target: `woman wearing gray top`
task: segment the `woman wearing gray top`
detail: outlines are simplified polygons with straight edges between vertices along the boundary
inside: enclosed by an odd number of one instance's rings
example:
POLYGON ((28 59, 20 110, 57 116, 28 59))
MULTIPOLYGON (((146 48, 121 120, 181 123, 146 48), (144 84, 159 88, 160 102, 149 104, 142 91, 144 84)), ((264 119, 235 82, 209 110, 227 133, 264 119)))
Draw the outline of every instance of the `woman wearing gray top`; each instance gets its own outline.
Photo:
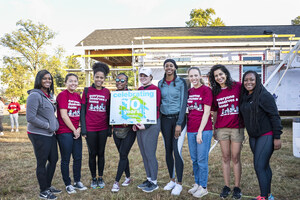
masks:
POLYGON ((177 76, 176 71, 178 67, 176 63, 173 59, 167 59, 164 63, 164 67, 165 73, 163 79, 159 81, 158 86, 161 91, 161 104, 160 108, 161 116, 161 130, 163 135, 166 153, 166 161, 169 173, 170 178, 170 182, 164 187, 164 190, 172 190, 171 195, 180 195, 182 188, 183 162, 181 152, 183 144, 186 131, 186 115, 187 99, 188 93, 187 86, 185 80, 177 76), (175 157, 175 166, 177 177, 177 184, 175 181, 174 159, 175 157), (173 156, 174 151, 174 158, 173 156))
POLYGON ((53 176, 55 171, 56 165, 58 159, 57 142, 54 132, 58 129, 59 125, 55 115, 56 108, 55 101, 53 97, 54 89, 53 82, 53 78, 51 74, 46 70, 42 70, 37 73, 35 80, 34 89, 29 91, 28 90, 29 96, 27 100, 26 117, 28 123, 27 128, 28 136, 32 143, 37 162, 36 173, 40 188, 39 198, 44 199, 54 199, 58 198, 53 194, 57 194, 61 192, 61 190, 55 189, 51 184, 53 176))

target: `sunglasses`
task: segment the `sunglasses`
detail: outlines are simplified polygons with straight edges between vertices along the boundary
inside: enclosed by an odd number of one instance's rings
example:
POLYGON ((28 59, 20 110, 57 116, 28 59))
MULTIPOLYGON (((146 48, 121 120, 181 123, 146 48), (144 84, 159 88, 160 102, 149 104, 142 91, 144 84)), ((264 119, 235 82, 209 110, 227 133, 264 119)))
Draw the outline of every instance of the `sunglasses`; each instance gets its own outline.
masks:
POLYGON ((118 83, 119 82, 123 83, 127 80, 123 79, 118 79, 118 77, 115 81, 118 83))

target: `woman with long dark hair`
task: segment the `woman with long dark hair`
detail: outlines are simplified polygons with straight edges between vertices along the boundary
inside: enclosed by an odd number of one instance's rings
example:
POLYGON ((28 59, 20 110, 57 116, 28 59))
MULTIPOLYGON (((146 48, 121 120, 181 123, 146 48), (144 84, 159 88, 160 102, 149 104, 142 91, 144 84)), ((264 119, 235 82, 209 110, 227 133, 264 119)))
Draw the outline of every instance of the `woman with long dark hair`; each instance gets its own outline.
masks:
MULTIPOLYGON (((127 186, 131 183, 130 172, 129 161, 128 156, 132 146, 134 144, 136 137, 136 132, 132 130, 132 125, 129 125, 124 124, 120 125, 114 125, 113 128, 113 135, 114 141, 119 153, 119 160, 117 172, 116 176, 115 181, 111 190, 113 192, 118 192, 120 188, 119 186, 119 182, 122 176, 123 172, 125 172, 126 178, 125 176, 125 180, 122 184, 122 186, 127 186)), ((116 82, 117 91, 124 91, 128 90, 128 76, 123 73, 121 73, 117 75, 116 82)))
POLYGON ((225 66, 221 65, 216 65, 211 68, 209 75, 209 79, 212 90, 213 96, 213 101, 212 110, 215 111, 213 115, 214 121, 214 132, 215 136, 219 141, 221 146, 222 156, 222 163, 223 175, 225 184, 220 195, 221 198, 225 198, 230 195, 231 191, 230 186, 230 173, 231 169, 230 164, 232 160, 233 165, 234 179, 235 186, 233 189, 232 199, 240 199, 242 195, 240 187, 240 184, 242 169, 240 157, 241 153, 242 143, 244 140, 244 132, 243 125, 239 123, 239 99, 241 87, 241 83, 232 80, 231 76, 228 70, 225 66))
POLYGON ((158 86, 161 91, 161 104, 160 108, 161 116, 161 130, 163 135, 165 147, 166 155, 166 161, 169 173, 170 181, 164 188, 164 190, 172 190, 171 195, 180 195, 182 188, 182 181, 183 169, 184 165, 181 153, 182 148, 186 131, 186 116, 187 94, 187 86, 185 80, 177 75, 176 71, 178 67, 176 63, 173 59, 168 59, 164 61, 164 67, 165 73, 163 79, 159 81, 158 86), (175 178, 174 168, 175 166, 177 177, 177 184, 175 178))
POLYGON ((76 193, 76 189, 81 190, 85 190, 87 189, 80 180, 81 180, 82 149, 82 138, 80 134, 81 130, 79 123, 80 119, 81 99, 80 95, 76 91, 78 84, 78 76, 72 73, 68 73, 65 78, 65 84, 67 89, 63 91, 57 96, 58 110, 57 115, 59 123, 59 128, 56 133, 58 142, 60 148, 61 160, 61 171, 64 183, 65 183, 67 193, 71 194, 76 193), (71 179, 69 175, 69 170, 70 160, 71 154, 73 158, 73 165, 74 187, 71 183, 71 179))
POLYGON ((29 95, 27 99, 26 115, 27 123, 27 130, 28 136, 33 146, 36 159, 37 163, 36 173, 40 188, 39 198, 46 199, 54 199, 58 198, 54 195, 62 192, 51 185, 52 179, 56 168, 56 164, 58 160, 57 142, 55 132, 59 127, 59 125, 55 115, 56 108, 56 104, 54 96, 54 87, 53 78, 51 74, 46 70, 42 70, 37 73, 34 85, 34 89, 28 91, 29 95))
POLYGON ((254 168, 258 179, 260 190, 260 194, 255 200, 275 200, 271 193, 271 189, 272 171, 269 162, 272 155, 273 151, 281 148, 281 143, 280 136, 282 133, 281 121, 275 101, 273 97, 265 88, 262 84, 259 75, 254 71, 247 71, 243 76, 240 103, 240 109, 249 137, 250 148, 253 153, 254 168))
POLYGON ((82 95, 81 115, 80 119, 82 136, 86 137, 86 140, 89 152, 89 168, 91 173, 92 179, 91 184, 91 188, 104 188, 105 184, 103 178, 103 174, 105 163, 105 149, 107 138, 109 135, 109 129, 108 120, 109 116, 110 96, 110 91, 106 88, 103 85, 107 75, 109 72, 109 68, 105 63, 97 62, 92 66, 93 72, 94 83, 89 87, 85 89, 82 95), (96 172, 97 165, 98 165, 98 180, 96 172), (98 159, 97 164, 96 163, 97 157, 98 159))
POLYGON ((213 98, 211 89, 205 85, 201 75, 200 69, 197 67, 192 67, 188 69, 188 76, 189 80, 193 87, 188 90, 188 98, 187 105, 188 109, 187 126, 187 132, 190 155, 193 163, 193 168, 195 183, 192 188, 188 192, 195 197, 200 198, 208 194, 207 188, 208 174, 208 165, 209 151, 213 134, 212 124, 210 112, 213 98))

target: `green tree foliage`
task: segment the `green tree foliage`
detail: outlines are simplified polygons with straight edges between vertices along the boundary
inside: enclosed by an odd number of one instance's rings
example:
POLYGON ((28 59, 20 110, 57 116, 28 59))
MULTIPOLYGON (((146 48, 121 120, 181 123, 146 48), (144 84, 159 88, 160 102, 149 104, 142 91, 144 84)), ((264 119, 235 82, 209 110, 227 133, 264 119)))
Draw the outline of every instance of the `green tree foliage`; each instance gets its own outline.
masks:
POLYGON ((193 9, 190 13, 190 20, 186 22, 187 27, 198 27, 215 26, 225 26, 224 22, 218 16, 215 20, 211 17, 216 14, 214 9, 210 8, 209 8, 204 10, 202 9, 193 9))
POLYGON ((4 94, 8 97, 19 97, 25 99, 27 95, 27 90, 33 88, 35 75, 40 69, 47 69, 53 75, 55 86, 59 85, 59 86, 63 85, 62 81, 64 77, 65 73, 62 60, 63 51, 62 47, 57 49, 55 55, 48 55, 46 52, 46 47, 50 46, 50 41, 57 35, 45 25, 39 23, 35 24, 30 20, 25 21, 21 20, 16 23, 17 30, 6 34, 0 39, 0 45, 6 47, 12 51, 13 55, 4 57, 3 60, 2 73, 0 77, 3 83, 8 86, 4 94))
MULTIPOLYGON (((66 59, 66 68, 69 69, 80 69, 81 67, 80 62, 77 60, 78 58, 70 56, 69 55, 66 59)), ((79 80, 78 81, 78 86, 81 87, 85 87, 86 85, 85 76, 85 72, 83 71, 81 72, 76 72, 76 76, 77 75, 79 80)))
POLYGON ((291 24, 294 25, 300 25, 300 16, 297 17, 293 20, 291 20, 291 24))

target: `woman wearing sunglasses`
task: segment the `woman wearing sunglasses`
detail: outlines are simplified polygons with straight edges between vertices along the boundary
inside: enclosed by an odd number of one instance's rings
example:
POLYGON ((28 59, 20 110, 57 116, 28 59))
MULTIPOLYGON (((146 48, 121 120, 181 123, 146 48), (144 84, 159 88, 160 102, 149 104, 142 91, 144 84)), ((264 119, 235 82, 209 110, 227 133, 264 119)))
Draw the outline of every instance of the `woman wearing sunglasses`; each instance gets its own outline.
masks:
MULTIPOLYGON (((131 183, 130 172, 129 164, 128 155, 132 146, 134 143, 136 136, 136 132, 132 130, 132 126, 129 126, 125 124, 121 124, 123 125, 114 125, 113 130, 113 138, 119 153, 119 160, 117 172, 116 176, 115 181, 111 190, 113 192, 118 192, 120 188, 119 186, 119 182, 124 171, 126 176, 125 180, 122 184, 122 186, 127 186, 131 183)), ((124 91, 128 90, 128 77, 123 73, 119 73, 116 79, 116 83, 117 91, 124 91)))
POLYGON ((94 83, 83 92, 82 98, 81 115, 80 120, 82 136, 86 138, 86 140, 89 152, 89 168, 91 173, 92 179, 91 184, 91 188, 104 188, 105 184, 103 178, 103 174, 105 163, 105 149, 107 138, 109 135, 108 127, 108 122, 110 99, 110 93, 108 89, 102 86, 109 71, 109 67, 107 65, 100 62, 96 62, 92 67, 94 76, 94 83), (98 180, 96 174, 96 167, 98 164, 98 180), (97 165, 95 164, 98 156, 98 161, 97 165))

